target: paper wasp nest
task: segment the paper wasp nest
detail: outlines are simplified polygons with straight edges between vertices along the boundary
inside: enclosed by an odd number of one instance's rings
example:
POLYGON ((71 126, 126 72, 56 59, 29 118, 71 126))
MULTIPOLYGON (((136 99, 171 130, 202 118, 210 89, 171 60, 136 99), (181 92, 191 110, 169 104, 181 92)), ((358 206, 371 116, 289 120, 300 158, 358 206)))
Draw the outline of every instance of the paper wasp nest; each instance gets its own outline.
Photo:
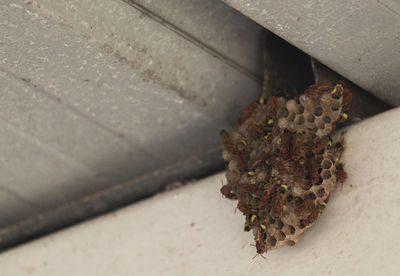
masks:
POLYGON ((298 241, 300 236, 318 218, 328 202, 330 193, 347 177, 338 159, 343 151, 342 138, 333 138, 336 122, 347 119, 351 95, 343 83, 335 84, 315 85, 308 88, 303 95, 298 95, 292 99, 271 96, 268 100, 261 99, 252 103, 244 109, 236 124, 237 129, 230 134, 225 131, 220 132, 223 145, 223 157, 226 163, 226 175, 228 183, 221 188, 221 193, 229 199, 238 200, 237 208, 246 216, 244 231, 253 231, 258 255, 287 244, 293 247, 298 241))

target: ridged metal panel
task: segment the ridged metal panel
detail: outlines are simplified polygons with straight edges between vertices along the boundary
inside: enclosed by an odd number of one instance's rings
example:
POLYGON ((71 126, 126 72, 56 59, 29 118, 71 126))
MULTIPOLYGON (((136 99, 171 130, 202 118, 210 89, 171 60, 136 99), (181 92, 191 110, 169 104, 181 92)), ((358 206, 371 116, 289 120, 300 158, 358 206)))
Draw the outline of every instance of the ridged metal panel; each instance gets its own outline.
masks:
POLYGON ((105 1, 74 0, 62 1, 37 0, 33 1, 6 0, 0 3, 0 129, 1 133, 0 158, 0 199, 3 207, 0 211, 0 247, 58 228, 152 194, 170 182, 197 177, 221 168, 219 130, 230 126, 240 109, 260 94, 261 64, 260 35, 262 28, 219 1, 197 1, 175 2, 159 11, 157 2, 105 1), (205 17, 212 22, 202 23, 205 17), (182 12, 175 10, 182 6, 182 12))

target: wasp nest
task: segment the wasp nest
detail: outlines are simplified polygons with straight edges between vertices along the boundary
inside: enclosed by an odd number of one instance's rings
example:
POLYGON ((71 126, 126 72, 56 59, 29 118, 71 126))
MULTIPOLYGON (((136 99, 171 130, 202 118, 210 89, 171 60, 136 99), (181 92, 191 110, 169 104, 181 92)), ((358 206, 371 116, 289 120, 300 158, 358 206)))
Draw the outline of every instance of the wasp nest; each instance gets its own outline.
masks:
POLYGON ((221 132, 223 147, 223 157, 226 163, 226 175, 228 183, 221 188, 222 195, 230 199, 238 200, 237 208, 246 216, 244 231, 253 231, 258 255, 285 245, 294 246, 298 241, 300 236, 318 218, 328 202, 330 193, 335 190, 339 182, 343 182, 346 176, 339 158, 343 150, 342 138, 332 138, 336 123, 347 119, 351 95, 343 83, 335 84, 315 85, 308 88, 305 93, 288 100, 283 97, 271 97, 267 100, 262 99, 252 103, 244 109, 236 124, 237 129, 230 134, 225 131, 221 132))

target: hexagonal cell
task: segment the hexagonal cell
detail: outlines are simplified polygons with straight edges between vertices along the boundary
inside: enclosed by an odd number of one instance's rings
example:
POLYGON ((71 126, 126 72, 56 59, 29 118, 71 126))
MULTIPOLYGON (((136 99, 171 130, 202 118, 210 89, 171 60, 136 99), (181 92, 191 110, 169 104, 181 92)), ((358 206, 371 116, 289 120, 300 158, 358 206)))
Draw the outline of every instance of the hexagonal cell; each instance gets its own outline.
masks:
POLYGON ((342 96, 343 88, 339 85, 337 85, 334 90, 334 91, 331 92, 332 98, 335 99, 340 99, 342 96), (332 93, 333 92, 335 93, 332 93))
POLYGON ((321 106, 319 105, 318 105, 314 107, 314 111, 313 112, 314 116, 318 117, 322 116, 323 112, 323 110, 321 106))
POLYGON ((296 114, 294 113, 289 113, 288 117, 286 118, 290 121, 294 121, 296 116, 296 114))
POLYGON ((331 160, 327 159, 324 159, 321 164, 322 169, 330 169, 332 166, 333 165, 331 160))
POLYGON ((288 240, 286 244, 289 246, 294 246, 296 244, 295 241, 291 240, 288 240))
POLYGON ((302 95, 299 97, 299 101, 301 105, 305 106, 307 102, 307 96, 306 95, 302 95))
POLYGON ((295 113, 299 115, 304 113, 304 106, 300 105, 297 105, 297 110, 296 108, 295 113))
POLYGON ((332 175, 330 171, 330 170, 325 169, 325 170, 322 171, 321 175, 324 180, 326 179, 330 179, 332 175))
POLYGON ((316 123, 315 121, 316 126, 320 129, 324 129, 325 128, 325 124, 321 118, 317 118, 316 123))
POLYGON ((331 109, 333 111, 339 111, 341 108, 341 103, 339 102, 334 102, 333 104, 332 102, 331 109))
POLYGON ((285 240, 286 236, 284 232, 282 231, 278 232, 275 236, 275 237, 277 241, 281 241, 285 240))
POLYGON ((287 128, 289 123, 287 118, 283 117, 279 119, 278 122, 278 126, 282 129, 283 129, 287 128))
POLYGON ((273 247, 276 245, 277 241, 275 237, 272 236, 268 238, 267 241, 267 245, 272 248, 273 247))
POLYGON ((325 193, 325 189, 322 187, 320 187, 317 191, 317 196, 321 198, 322 197, 324 197, 325 193))
POLYGON ((295 113, 297 109, 297 104, 295 100, 291 99, 287 101, 286 105, 286 109, 290 112, 291 112, 295 113))
POLYGON ((329 116, 325 116, 323 117, 323 121, 326 125, 327 124, 331 123, 332 120, 331 119, 329 116))
POLYGON ((295 124, 302 126, 303 125, 305 120, 304 121, 304 116, 300 115, 298 115, 297 117, 296 115, 295 121, 294 119, 295 124))
POLYGON ((314 123, 315 119, 315 116, 312 114, 310 113, 306 115, 306 121, 310 123, 314 123))

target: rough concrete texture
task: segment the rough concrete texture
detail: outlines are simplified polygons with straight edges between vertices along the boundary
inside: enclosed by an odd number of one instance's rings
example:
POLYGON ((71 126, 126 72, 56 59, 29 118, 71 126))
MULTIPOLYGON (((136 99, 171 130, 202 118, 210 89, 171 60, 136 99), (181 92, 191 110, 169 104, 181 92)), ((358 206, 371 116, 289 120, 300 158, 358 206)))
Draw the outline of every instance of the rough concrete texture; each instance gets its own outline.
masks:
MULTIPOLYGON (((137 75, 136 79, 148 81, 173 90, 181 96, 201 106, 206 110, 219 117, 225 118, 232 106, 237 107, 237 96, 243 95, 244 99, 250 99, 254 94, 242 91, 257 91, 259 83, 255 75, 247 74, 247 78, 243 76, 243 70, 256 72, 261 70, 261 60, 249 59, 251 64, 246 67, 233 67, 222 58, 217 49, 211 55, 206 44, 201 42, 202 36, 200 31, 197 45, 192 42, 196 39, 196 34, 191 36, 184 34, 172 25, 157 21, 158 17, 151 14, 147 15, 134 6, 119 0, 95 2, 88 0, 70 0, 65 2, 42 0, 36 0, 32 4, 36 11, 63 24, 69 26, 88 40, 103 50, 104 55, 113 56, 116 63, 123 63, 132 68, 137 75), (227 104, 223 106, 219 105, 222 101, 227 104)), ((259 41, 257 32, 262 31, 260 26, 248 20, 247 29, 256 29, 243 38, 253 41, 253 45, 257 45, 259 41)), ((232 53, 230 60, 234 60, 241 56, 248 56, 246 45, 236 47, 236 54, 232 53)), ((219 48, 226 52, 230 40, 228 36, 219 48)), ((198 20, 191 24, 202 25, 202 17, 198 20)), ((212 10, 212 5, 203 7, 212 10)), ((231 9, 227 5, 223 5, 227 9, 231 9)), ((240 33, 246 33, 244 29, 240 33)))
POLYGON ((226 4, 219 0, 170 0, 167 2, 163 0, 123 0, 136 8, 142 7, 141 11, 151 16, 157 15, 163 19, 161 23, 165 26, 174 26, 173 30, 184 35, 188 39, 200 47, 214 53, 217 57, 236 64, 238 68, 249 73, 255 77, 261 78, 260 73, 260 69, 262 65, 262 60, 259 41, 260 41, 263 28, 247 18, 232 8, 227 8, 226 4))
POLYGON ((289 42, 366 90, 374 94, 379 98, 392 105, 400 105, 400 80, 399 76, 400 68, 400 2, 391 0, 358 0, 348 1, 344 0, 334 1, 325 0, 321 1, 308 0, 295 3, 290 0, 277 1, 271 0, 223 0, 225 2, 289 42))
POLYGON ((347 147, 342 157, 348 176, 342 190, 338 189, 330 199, 329 204, 313 227, 309 229, 297 245, 270 252, 265 259, 259 257, 252 260, 255 253, 252 238, 242 230, 243 216, 238 212, 234 214, 235 203, 222 199, 219 191, 223 177, 222 173, 161 195, 59 232, 6 252, 0 255, 1 270, 0 275, 40 275, 44 276, 81 275, 91 276, 106 275, 240 275, 398 275, 398 266, 400 241, 397 237, 400 227, 400 213, 395 211, 400 208, 400 190, 398 185, 400 174, 398 167, 400 160, 399 148, 400 130, 399 123, 400 109, 394 109, 350 127, 344 137, 347 147))
POLYGON ((189 9, 189 2, 184 6, 194 13, 199 12, 189 23, 187 18, 178 19, 179 12, 168 12, 167 8, 150 16, 123 1, 88 1, 5 0, 0 3, 0 128, 2 132, 0 146, 0 197, 1 201, 0 220, 2 246, 8 235, 16 239, 21 232, 27 237, 38 229, 52 229, 108 209, 153 193, 169 182, 205 174, 222 166, 218 133, 221 128, 228 127, 240 109, 260 93, 261 61, 257 58, 258 38, 261 27, 245 18, 225 4, 219 4, 218 12, 213 10, 214 1, 208 1, 189 9), (214 24, 202 24, 202 17, 214 18, 214 24), (172 22, 164 25, 158 21, 164 15, 172 22), (61 215, 55 216, 49 210, 62 210, 61 215), (218 45, 210 41, 219 33, 218 45), (229 16, 217 22, 225 10, 229 16), (173 25, 182 23, 179 29, 173 25))

